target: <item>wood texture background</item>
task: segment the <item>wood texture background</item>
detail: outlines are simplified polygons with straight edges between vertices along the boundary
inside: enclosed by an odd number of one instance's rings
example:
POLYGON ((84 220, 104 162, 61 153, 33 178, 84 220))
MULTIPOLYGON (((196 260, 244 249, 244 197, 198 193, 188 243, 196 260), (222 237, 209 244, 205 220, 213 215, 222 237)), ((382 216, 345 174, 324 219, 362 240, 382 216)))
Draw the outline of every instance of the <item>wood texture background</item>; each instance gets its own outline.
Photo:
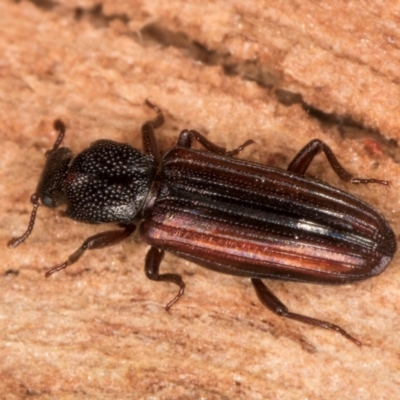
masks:
POLYGON ((0 131, 1 146, 0 171, 0 227, 2 251, 0 267, 0 389, 2 399, 316 399, 394 399, 400 391, 400 273, 398 256, 381 276, 361 283, 336 287, 268 281, 269 286, 291 310, 339 324, 364 343, 361 349, 337 334, 279 318, 264 308, 258 301, 248 280, 217 274, 168 255, 161 270, 182 273, 188 287, 185 295, 167 314, 163 306, 176 294, 176 286, 148 281, 143 272, 146 245, 135 238, 113 248, 89 253, 77 264, 46 280, 43 275, 46 269, 64 260, 85 238, 106 228, 79 224, 62 217, 62 212, 40 208, 35 229, 28 241, 15 250, 6 248, 7 240, 25 231, 31 207, 28 199, 34 191, 44 162, 44 152, 55 142, 52 121, 62 117, 68 129, 64 144, 77 153, 101 137, 141 146, 140 125, 154 114, 143 104, 147 97, 165 110, 166 123, 156 134, 163 152, 173 145, 181 129, 195 128, 219 145, 232 149, 251 137, 258 144, 245 150, 240 157, 285 168, 297 151, 313 137, 326 141, 349 170, 362 177, 376 177, 391 180, 391 187, 357 187, 340 182, 320 156, 309 172, 364 199, 383 213, 398 235, 400 231, 400 155, 397 144, 400 138, 400 10, 398 2, 332 1, 207 1, 61 0, 12 1, 0 0, 0 131))

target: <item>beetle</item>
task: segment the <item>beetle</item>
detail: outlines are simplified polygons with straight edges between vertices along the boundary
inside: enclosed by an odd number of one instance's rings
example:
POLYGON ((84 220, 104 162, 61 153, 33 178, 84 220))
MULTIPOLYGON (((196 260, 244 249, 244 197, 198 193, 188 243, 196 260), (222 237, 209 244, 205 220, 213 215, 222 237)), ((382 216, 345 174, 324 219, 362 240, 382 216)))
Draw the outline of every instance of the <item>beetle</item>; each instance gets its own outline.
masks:
POLYGON ((142 239, 150 245, 145 261, 145 276, 154 281, 175 283, 180 291, 166 306, 167 311, 184 293, 185 284, 180 274, 160 273, 160 265, 166 251, 215 271, 250 278, 259 300, 269 309, 278 315, 337 332, 358 345, 362 344, 338 325, 292 312, 268 289, 262 279, 275 279, 323 284, 345 284, 366 279, 381 273, 392 260, 397 248, 394 233, 383 217, 370 206, 357 198, 316 179, 305 176, 306 171, 316 154, 323 152, 334 171, 343 181, 358 184, 378 183, 388 185, 384 180, 355 178, 340 163, 328 145, 316 139, 307 144, 294 158, 286 170, 232 158, 254 141, 250 140, 232 151, 226 151, 195 130, 183 130, 178 137, 177 145, 160 157, 154 131, 164 123, 163 111, 149 101, 145 102, 157 112, 156 117, 142 124, 143 153, 127 144, 102 139, 75 156, 68 147, 60 147, 65 134, 65 124, 57 119, 53 125, 59 134, 52 149, 46 152, 46 163, 35 193, 31 197, 33 208, 27 230, 23 235, 10 241, 8 246, 15 247, 27 239, 33 229, 39 204, 52 208, 66 205, 65 216, 88 224, 115 223, 122 229, 105 231, 90 237, 63 263, 47 271, 46 277, 78 261, 85 251, 102 248, 120 243, 138 230, 142 239), (198 141, 206 150, 192 149, 193 140, 198 141))

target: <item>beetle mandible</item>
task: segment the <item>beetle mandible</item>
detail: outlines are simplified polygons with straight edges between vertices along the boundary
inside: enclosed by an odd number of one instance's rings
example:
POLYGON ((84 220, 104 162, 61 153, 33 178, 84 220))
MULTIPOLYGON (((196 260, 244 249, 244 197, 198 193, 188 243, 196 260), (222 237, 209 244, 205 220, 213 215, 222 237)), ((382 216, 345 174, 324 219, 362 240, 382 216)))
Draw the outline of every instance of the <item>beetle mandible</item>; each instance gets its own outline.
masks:
POLYGON ((211 142, 196 130, 182 130, 176 145, 160 157, 154 132, 165 121, 162 111, 150 102, 145 102, 158 113, 155 118, 144 123, 142 127, 143 153, 128 145, 108 140, 99 140, 77 155, 73 155, 70 149, 60 146, 65 134, 65 125, 59 119, 53 124, 59 135, 52 149, 46 152, 46 162, 36 191, 31 198, 33 208, 27 230, 22 236, 11 240, 8 246, 15 247, 27 239, 32 232, 39 204, 52 208, 66 204, 66 217, 89 224, 116 223, 123 229, 105 231, 90 237, 63 263, 46 272, 46 277, 78 261, 85 251, 114 245, 128 238, 138 228, 141 238, 150 245, 145 261, 145 272, 148 279, 173 283, 179 286, 179 292, 166 306, 167 311, 184 293, 185 284, 180 275, 159 272, 165 250, 218 272, 250 278, 259 299, 265 306, 278 315, 337 332, 360 346, 359 341, 340 327, 331 323, 292 312, 269 290, 262 280, 266 278, 327 284, 343 284, 369 278, 382 272, 391 261, 396 251, 396 241, 392 229, 380 214, 364 202, 319 180, 306 177, 305 173, 316 154, 323 152, 335 172, 342 180, 356 184, 377 183, 387 185, 385 180, 356 178, 343 168, 330 148, 321 140, 312 140, 295 157, 286 170, 232 158, 254 141, 250 140, 230 152, 211 142), (192 149, 192 140, 198 141, 206 150, 202 151, 192 149))

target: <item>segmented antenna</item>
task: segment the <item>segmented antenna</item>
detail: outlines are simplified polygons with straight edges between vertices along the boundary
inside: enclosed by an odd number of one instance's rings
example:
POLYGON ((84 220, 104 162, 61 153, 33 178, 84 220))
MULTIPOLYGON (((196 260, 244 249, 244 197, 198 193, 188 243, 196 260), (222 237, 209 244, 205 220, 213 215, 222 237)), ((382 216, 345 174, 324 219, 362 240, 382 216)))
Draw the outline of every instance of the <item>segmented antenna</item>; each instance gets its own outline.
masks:
MULTIPOLYGON (((31 214, 27 230, 25 232, 22 236, 16 238, 12 238, 8 243, 8 247, 14 248, 16 247, 27 239, 31 233, 34 227, 37 211, 40 204, 39 201, 39 197, 36 192, 31 195, 31 203, 33 204, 33 208, 31 214)), ((60 120, 55 120, 53 125, 55 130, 59 133, 57 138, 52 149, 46 151, 45 156, 48 157, 52 153, 57 150, 61 143, 64 137, 66 129, 64 123, 60 120)))

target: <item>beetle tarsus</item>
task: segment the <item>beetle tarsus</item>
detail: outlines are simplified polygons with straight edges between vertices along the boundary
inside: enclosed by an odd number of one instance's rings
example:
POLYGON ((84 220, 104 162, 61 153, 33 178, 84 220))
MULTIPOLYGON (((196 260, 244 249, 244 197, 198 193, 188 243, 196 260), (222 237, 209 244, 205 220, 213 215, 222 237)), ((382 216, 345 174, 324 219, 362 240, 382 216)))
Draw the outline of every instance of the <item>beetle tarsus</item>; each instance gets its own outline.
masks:
POLYGON ((69 265, 68 261, 54 267, 45 273, 45 277, 47 278, 54 273, 66 268, 69 265))
POLYGON ((290 312, 286 306, 272 293, 262 281, 261 279, 256 278, 252 278, 251 280, 257 295, 260 301, 270 310, 276 314, 283 317, 296 320, 307 324, 330 330, 334 330, 357 345, 361 347, 361 342, 349 334, 343 329, 337 325, 331 323, 326 321, 320 320, 310 317, 290 312))
POLYGON ((225 156, 231 157, 236 155, 242 151, 243 149, 252 144, 255 144, 255 141, 251 139, 249 140, 248 140, 240 146, 237 148, 231 151, 225 153, 225 156))
POLYGON ((352 178, 351 181, 351 183, 356 184, 371 184, 369 183, 375 184, 375 183, 387 186, 391 185, 390 184, 390 182, 385 180, 374 179, 356 178, 352 178))
POLYGON ((164 274, 159 274, 159 268, 164 256, 164 251, 160 249, 155 247, 151 247, 148 252, 146 256, 145 265, 145 271, 147 278, 154 281, 163 282, 169 282, 177 285, 181 288, 178 293, 165 307, 167 311, 175 304, 184 293, 185 288, 185 284, 180 275, 168 273, 164 274))
POLYGON ((165 307, 166 311, 169 311, 172 306, 183 296, 185 289, 185 284, 182 280, 182 282, 180 282, 180 289, 178 293, 175 297, 175 298, 170 301, 165 307))

